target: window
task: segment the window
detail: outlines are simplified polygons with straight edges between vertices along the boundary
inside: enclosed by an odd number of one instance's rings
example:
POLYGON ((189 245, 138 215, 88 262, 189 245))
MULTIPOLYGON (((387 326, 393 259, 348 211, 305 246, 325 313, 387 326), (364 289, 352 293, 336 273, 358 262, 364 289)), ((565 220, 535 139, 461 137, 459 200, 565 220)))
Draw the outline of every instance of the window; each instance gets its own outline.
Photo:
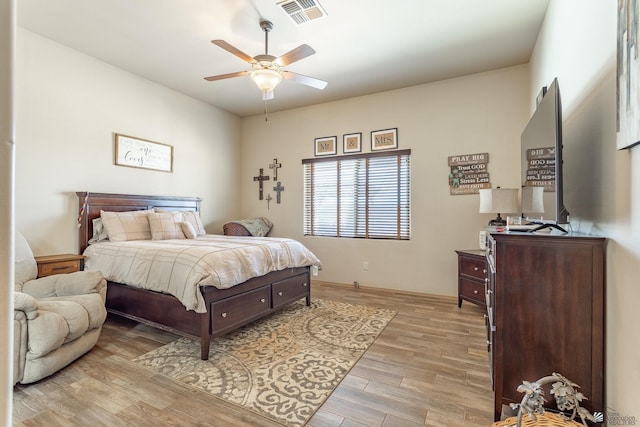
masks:
POLYGON ((398 150, 391 153, 371 153, 324 158, 303 159, 304 173, 304 234, 311 236, 323 236, 380 239, 396 239, 409 240, 410 233, 410 150, 398 150))

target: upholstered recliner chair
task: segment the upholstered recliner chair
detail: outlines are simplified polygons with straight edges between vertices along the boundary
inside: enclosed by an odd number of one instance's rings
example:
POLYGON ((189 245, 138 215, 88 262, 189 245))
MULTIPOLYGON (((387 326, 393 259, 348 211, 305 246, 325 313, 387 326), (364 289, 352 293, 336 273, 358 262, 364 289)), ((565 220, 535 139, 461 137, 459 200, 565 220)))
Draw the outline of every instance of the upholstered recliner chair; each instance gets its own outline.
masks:
POLYGON ((37 266, 29 245, 21 234, 16 233, 15 254, 14 323, 14 374, 13 383, 32 383, 52 374, 64 367, 93 348, 99 337, 106 315, 105 303, 106 293, 106 281, 99 272, 84 271, 48 276, 37 279, 37 266))

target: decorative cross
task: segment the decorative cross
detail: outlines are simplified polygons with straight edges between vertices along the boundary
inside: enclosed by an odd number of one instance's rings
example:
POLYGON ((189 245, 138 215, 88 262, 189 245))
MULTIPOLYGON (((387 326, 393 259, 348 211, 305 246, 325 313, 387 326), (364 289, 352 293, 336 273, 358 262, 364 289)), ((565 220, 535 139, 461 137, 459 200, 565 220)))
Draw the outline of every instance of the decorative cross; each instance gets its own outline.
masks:
POLYGON ((278 181, 277 184, 277 186, 273 187, 273 190, 276 191, 277 195, 276 199, 276 203, 280 204, 281 200, 281 192, 285 190, 286 189, 282 186, 280 181, 278 181))
POLYGON ((269 192, 267 196, 265 199, 267 201, 268 211, 270 206, 270 202, 272 199, 271 195, 269 192))
POLYGON ((274 181, 277 181, 277 169, 283 166, 282 165, 281 163, 278 163, 277 158, 274 158, 272 164, 269 164, 269 168, 272 169, 274 169, 274 181))
POLYGON ((271 178, 268 176, 263 175, 263 168, 259 168, 259 175, 253 177, 253 180, 259 182, 259 200, 263 200, 263 181, 269 180, 271 178))

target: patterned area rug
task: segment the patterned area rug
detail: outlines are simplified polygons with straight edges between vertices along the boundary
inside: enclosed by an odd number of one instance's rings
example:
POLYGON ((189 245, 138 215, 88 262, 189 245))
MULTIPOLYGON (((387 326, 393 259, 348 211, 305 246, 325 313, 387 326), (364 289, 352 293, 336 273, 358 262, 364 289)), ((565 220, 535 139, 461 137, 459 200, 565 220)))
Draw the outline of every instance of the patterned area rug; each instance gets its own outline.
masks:
POLYGON ((133 360, 137 363, 184 383, 192 385, 228 401, 242 406, 286 425, 301 426, 313 415, 394 316, 395 311, 318 299, 314 299, 310 308, 302 300, 228 335, 211 341, 209 361, 200 360, 199 343, 184 337, 133 360))

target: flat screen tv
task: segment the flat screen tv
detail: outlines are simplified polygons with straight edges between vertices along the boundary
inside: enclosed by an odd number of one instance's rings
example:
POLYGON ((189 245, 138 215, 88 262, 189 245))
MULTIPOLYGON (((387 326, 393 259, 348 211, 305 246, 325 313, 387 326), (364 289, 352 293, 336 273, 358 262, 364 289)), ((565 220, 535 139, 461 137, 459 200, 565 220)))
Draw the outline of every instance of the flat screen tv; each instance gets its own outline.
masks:
POLYGON ((559 225, 568 223, 569 214, 564 205, 563 196, 563 175, 562 112, 561 99, 557 79, 554 79, 546 91, 541 93, 542 97, 521 136, 522 182, 523 187, 543 187, 544 212, 531 213, 523 212, 529 223, 540 225, 529 230, 537 231, 543 228, 554 228, 566 233, 566 230, 559 225))

